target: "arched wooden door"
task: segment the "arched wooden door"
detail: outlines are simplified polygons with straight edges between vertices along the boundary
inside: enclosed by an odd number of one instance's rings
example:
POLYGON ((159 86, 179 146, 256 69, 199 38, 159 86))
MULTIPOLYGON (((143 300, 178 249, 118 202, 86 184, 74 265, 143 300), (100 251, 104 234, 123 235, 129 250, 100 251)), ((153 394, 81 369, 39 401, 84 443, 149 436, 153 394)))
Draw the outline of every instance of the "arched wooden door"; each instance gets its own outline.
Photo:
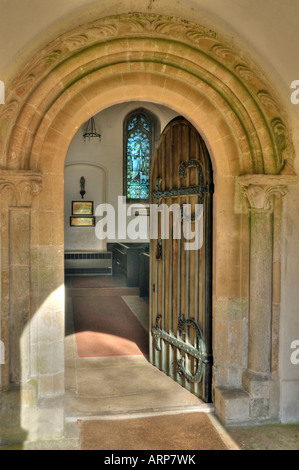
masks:
POLYGON ((211 162, 205 143, 194 127, 185 118, 180 117, 173 120, 162 133, 153 161, 151 176, 151 231, 150 320, 151 324, 150 335, 150 362, 191 392, 207 402, 211 401, 212 343, 211 313, 212 309, 212 202, 213 186, 211 162), (198 234, 197 239, 190 239, 190 231, 198 234))

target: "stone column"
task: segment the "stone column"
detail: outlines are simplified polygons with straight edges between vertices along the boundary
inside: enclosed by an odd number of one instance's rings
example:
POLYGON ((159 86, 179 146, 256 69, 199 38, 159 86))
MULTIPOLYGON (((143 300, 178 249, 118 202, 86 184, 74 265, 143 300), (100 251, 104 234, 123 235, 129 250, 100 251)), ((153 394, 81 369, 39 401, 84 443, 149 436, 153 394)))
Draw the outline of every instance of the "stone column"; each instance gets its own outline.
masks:
POLYGON ((40 193, 42 185, 42 178, 39 173, 30 171, 19 171, 1 170, 0 181, 0 243, 1 279, 0 338, 5 347, 4 365, 0 365, 0 435, 7 440, 25 440, 28 432, 22 425, 22 413, 31 410, 33 417, 36 413, 36 391, 33 385, 28 383, 31 377, 31 357, 30 334, 31 306, 31 266, 32 262, 31 245, 31 239, 32 211, 34 196, 40 193))
POLYGON ((271 323, 272 301, 272 266, 273 260, 272 256, 273 248, 273 215, 271 206, 265 207, 265 201, 266 193, 264 189, 258 186, 251 185, 247 187, 246 193, 251 205, 250 210, 250 247, 249 280, 250 284, 249 293, 250 316, 249 321, 248 370, 261 375, 265 378, 269 377, 270 371, 271 341, 271 323))
POLYGON ((1 170, 0 185, 0 209, 1 228, 0 232, 1 250, 1 302, 0 325, 0 339, 4 342, 5 350, 4 366, 0 367, 1 376, 0 387, 3 391, 8 388, 10 382, 18 384, 29 379, 29 339, 22 336, 24 329, 30 318, 30 230, 31 208, 34 195, 38 194, 42 185, 42 179, 39 173, 28 171, 19 171, 1 170), (22 355, 23 365, 22 371, 20 363, 22 355))
POLYGON ((272 327, 273 255, 273 197, 283 197, 287 191, 285 177, 261 175, 248 175, 238 179, 243 194, 249 203, 250 231, 249 237, 250 243, 249 268, 249 327, 248 350, 248 367, 243 376, 243 387, 249 393, 250 401, 250 418, 257 419, 272 418, 279 408, 272 403, 278 394, 271 376, 271 363, 272 341, 271 333, 272 327))
POLYGON ((27 326, 30 320, 30 220, 31 214, 29 208, 10 208, 9 215, 10 247, 9 251, 10 267, 9 271, 11 290, 10 297, 10 379, 12 383, 18 384, 26 382, 30 377, 30 337, 27 326))

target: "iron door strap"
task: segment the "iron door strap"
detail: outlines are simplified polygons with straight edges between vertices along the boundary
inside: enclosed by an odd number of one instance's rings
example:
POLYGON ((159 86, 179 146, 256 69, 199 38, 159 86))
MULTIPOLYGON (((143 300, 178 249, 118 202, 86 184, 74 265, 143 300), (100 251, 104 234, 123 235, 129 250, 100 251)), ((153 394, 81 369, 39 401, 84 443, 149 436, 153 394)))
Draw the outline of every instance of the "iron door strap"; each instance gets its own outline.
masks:
POLYGON ((196 347, 189 345, 181 339, 179 339, 161 328, 162 315, 158 315, 156 319, 156 326, 152 328, 152 332, 155 342, 155 346, 158 351, 161 351, 161 339, 175 346, 179 352, 182 351, 196 359, 196 369, 194 375, 185 368, 185 359, 182 355, 177 361, 178 369, 179 373, 184 375, 190 382, 200 382, 202 378, 205 366, 209 361, 206 352, 201 329, 199 325, 192 319, 185 319, 182 313, 179 318, 178 328, 181 332, 182 335, 186 333, 184 329, 188 326, 194 327, 196 334, 196 347))
POLYGON ((200 163, 196 160, 192 159, 187 162, 181 162, 179 169, 179 175, 181 179, 185 178, 186 169, 193 166, 197 168, 199 184, 195 186, 184 187, 175 189, 165 190, 164 191, 160 190, 160 184, 162 180, 159 176, 158 179, 157 177, 155 187, 157 188, 152 193, 152 197, 155 199, 157 204, 159 203, 159 199, 164 198, 183 196, 190 195, 199 195, 199 203, 202 204, 204 199, 204 193, 208 193, 212 191, 212 186, 208 185, 204 185, 203 178, 202 169, 200 163))

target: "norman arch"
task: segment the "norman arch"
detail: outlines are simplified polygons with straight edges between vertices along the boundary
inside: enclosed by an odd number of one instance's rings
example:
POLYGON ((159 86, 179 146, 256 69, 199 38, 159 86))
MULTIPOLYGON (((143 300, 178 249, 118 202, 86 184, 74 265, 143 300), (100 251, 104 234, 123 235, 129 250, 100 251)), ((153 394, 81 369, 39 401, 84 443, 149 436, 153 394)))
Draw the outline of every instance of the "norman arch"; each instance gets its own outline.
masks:
MULTIPOLYGON (((254 404, 265 397, 255 396, 256 382, 262 378, 267 384, 267 397, 263 415, 265 419, 278 414, 279 402, 274 393, 278 386, 278 352, 271 342, 271 317, 273 297, 278 298, 279 283, 271 290, 273 266, 279 266, 279 257, 267 257, 278 237, 267 239, 267 249, 260 253, 261 263, 257 266, 249 245, 259 248, 258 231, 253 232, 248 216, 248 206, 263 234, 273 225, 273 217, 280 217, 280 199, 273 197, 283 195, 292 179, 293 149, 286 116, 270 85, 263 80, 253 63, 215 33, 199 25, 185 22, 178 19, 151 15, 132 14, 102 19, 83 26, 60 37, 33 58, 8 89, 6 103, 0 115, 1 193, 2 301, 1 320, 3 339, 8 344, 17 343, 22 335, 23 366, 11 373, 8 346, 6 365, 2 369, 2 389, 6 389, 12 379, 21 385, 33 377, 37 380, 37 401, 63 397, 64 393, 63 368, 63 297, 59 294, 63 285, 63 179, 65 158, 69 145, 79 126, 91 116, 112 105, 133 100, 159 103, 174 109, 190 121, 203 137, 209 149, 215 175, 213 301, 214 347, 214 401, 218 413, 225 422, 248 421, 256 418, 254 404), (257 334, 257 311, 250 311, 249 302, 252 291, 261 281, 265 283, 267 305, 263 311, 267 342, 263 359, 256 357, 255 350, 266 341, 257 334), (242 405, 241 418, 236 417, 227 405, 236 398, 242 405), (11 333, 9 324, 12 311, 19 326, 11 333), (11 248, 19 245, 25 247, 26 259, 11 248), (26 272, 26 281, 20 294, 18 281, 26 272), (52 327, 50 334, 45 325, 50 319, 52 327), (227 266, 231 272, 229 277, 224 275, 227 266), (17 228, 21 223, 25 228, 20 233, 17 228), (238 391, 237 395, 230 394, 230 390, 238 391), (25 303, 26 315, 21 314, 25 303)), ((63 403, 55 407, 57 418, 55 429, 40 429, 41 435, 52 435, 63 431, 63 403)), ((35 418, 42 423, 43 419, 41 411, 35 418)), ((48 409, 53 411, 49 400, 48 409)))

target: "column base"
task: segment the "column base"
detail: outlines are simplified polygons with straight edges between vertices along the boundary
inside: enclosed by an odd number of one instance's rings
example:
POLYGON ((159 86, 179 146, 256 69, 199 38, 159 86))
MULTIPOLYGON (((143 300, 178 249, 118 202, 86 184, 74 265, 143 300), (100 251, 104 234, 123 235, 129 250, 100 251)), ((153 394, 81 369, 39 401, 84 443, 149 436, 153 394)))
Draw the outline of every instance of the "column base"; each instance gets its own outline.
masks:
POLYGON ((228 389, 219 387, 215 387, 214 392, 214 400, 215 412, 223 424, 227 426, 231 425, 254 424, 270 422, 279 422, 279 383, 270 377, 255 373, 248 370, 243 375, 242 382, 243 388, 237 389, 228 389))
POLYGON ((254 372, 250 370, 246 370, 243 375, 242 382, 244 389, 248 394, 250 398, 250 408, 249 412, 250 416, 250 420, 257 422, 260 421, 277 421, 279 416, 279 387, 277 382, 267 375, 254 372))
POLYGON ((239 425, 248 423, 250 415, 249 416, 250 399, 248 393, 241 389, 228 389, 216 387, 214 391, 214 403, 216 414, 220 420, 224 425, 239 425))

